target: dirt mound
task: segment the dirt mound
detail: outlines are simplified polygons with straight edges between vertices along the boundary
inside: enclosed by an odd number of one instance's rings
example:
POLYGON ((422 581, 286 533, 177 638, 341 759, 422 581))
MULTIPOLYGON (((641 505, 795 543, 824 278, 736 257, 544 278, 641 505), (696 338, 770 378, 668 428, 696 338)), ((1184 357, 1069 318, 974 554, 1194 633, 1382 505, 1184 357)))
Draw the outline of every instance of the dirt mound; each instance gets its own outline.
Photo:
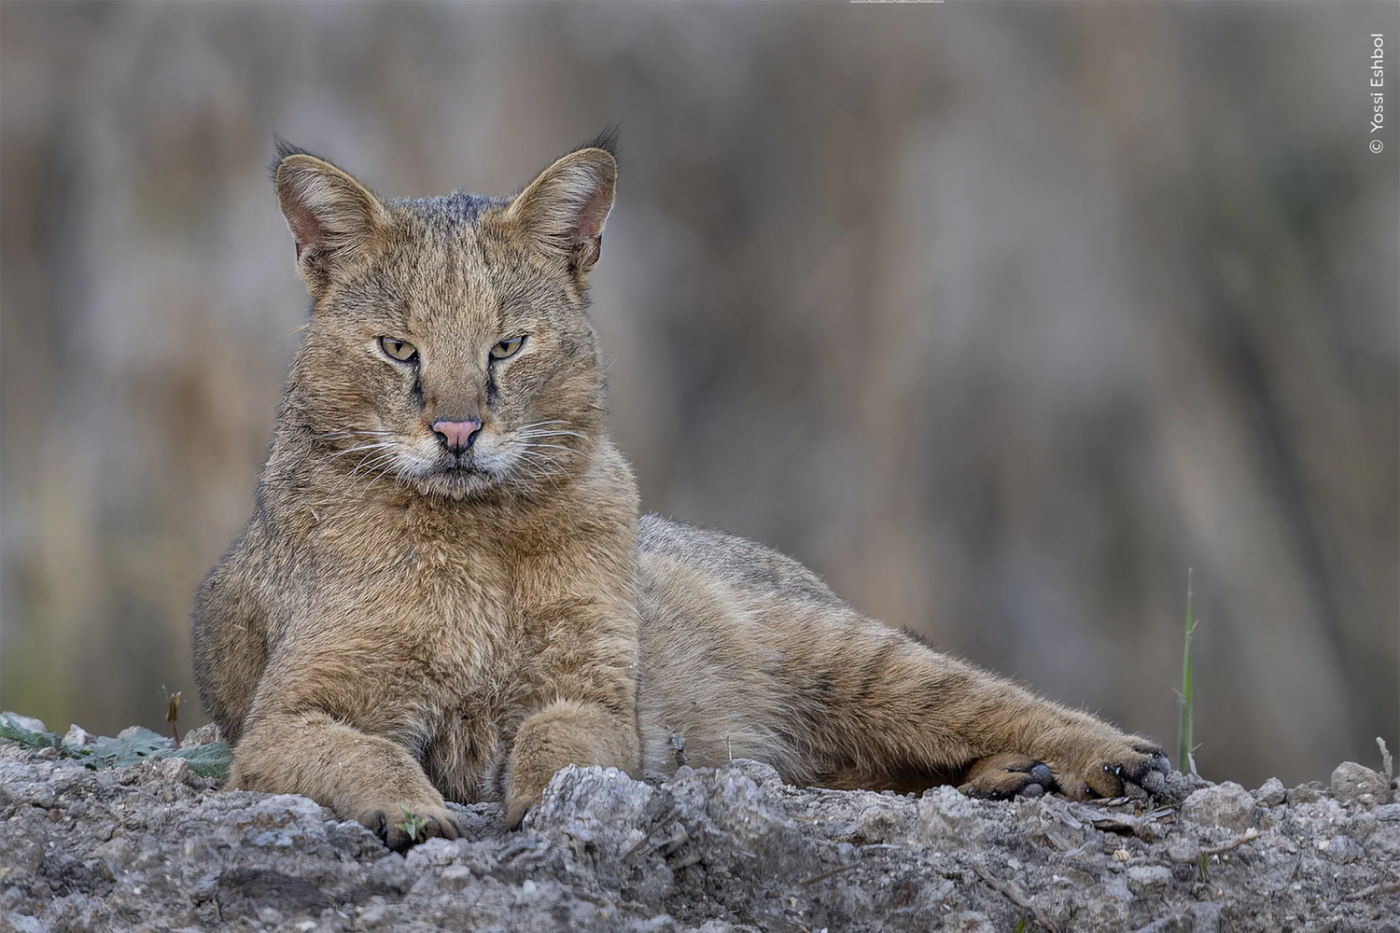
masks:
POLYGON ((7 746, 0 749, 0 922, 21 931, 164 929, 626 931, 757 930, 1160 931, 1400 930, 1400 805, 1387 778, 1351 762, 1338 767, 1330 787, 1314 784, 1287 790, 1274 779, 1252 793, 1232 783, 1208 784, 1176 774, 1159 800, 1079 804, 1055 796, 1008 802, 978 802, 943 787, 915 796, 793 788, 764 765, 740 760, 715 770, 683 770, 672 782, 653 786, 612 770, 568 768, 558 774, 521 832, 503 832, 499 807, 488 805, 458 808, 468 832, 457 843, 433 839, 400 857, 355 823, 341 822, 308 798, 221 791, 178 758, 105 771, 7 746))

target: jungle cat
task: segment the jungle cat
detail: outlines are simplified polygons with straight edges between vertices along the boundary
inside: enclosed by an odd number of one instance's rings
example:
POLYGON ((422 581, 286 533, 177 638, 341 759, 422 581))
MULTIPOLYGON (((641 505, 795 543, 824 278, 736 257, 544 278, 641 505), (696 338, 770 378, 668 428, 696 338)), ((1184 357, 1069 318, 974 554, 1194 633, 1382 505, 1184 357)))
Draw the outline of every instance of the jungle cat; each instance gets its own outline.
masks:
POLYGON ((1056 790, 1077 798, 1157 789, 1169 765, 1157 745, 942 654, 844 604, 806 567, 750 541, 641 513, 633 473, 606 431, 597 339, 586 312, 588 274, 598 260, 617 175, 613 141, 605 136, 555 161, 512 197, 381 198, 332 163, 279 142, 274 169, 276 195, 295 242, 296 267, 312 298, 311 322, 290 370, 247 527, 197 591, 193 619, 195 671, 205 709, 235 746, 230 787, 305 795, 373 829, 394 849, 411 845, 404 809, 427 821, 418 838, 462 832, 444 801, 503 801, 509 825, 517 825, 559 767, 607 765, 647 779, 743 757, 770 763, 790 782, 839 788, 912 789, 952 782, 971 794, 997 797, 1056 790))

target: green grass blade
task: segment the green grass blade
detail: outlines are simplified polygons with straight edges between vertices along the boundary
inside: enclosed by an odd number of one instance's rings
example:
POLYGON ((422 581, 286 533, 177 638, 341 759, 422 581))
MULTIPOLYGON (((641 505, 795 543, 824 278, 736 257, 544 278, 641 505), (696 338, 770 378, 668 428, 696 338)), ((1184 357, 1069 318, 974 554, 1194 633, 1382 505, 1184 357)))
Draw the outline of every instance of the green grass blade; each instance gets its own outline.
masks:
POLYGON ((1180 712, 1178 758, 1178 770, 1187 773, 1195 773, 1195 768, 1192 758, 1193 688, 1193 657, 1192 638, 1195 626, 1192 603, 1192 571, 1188 568, 1188 583, 1182 682, 1180 697, 1180 712))

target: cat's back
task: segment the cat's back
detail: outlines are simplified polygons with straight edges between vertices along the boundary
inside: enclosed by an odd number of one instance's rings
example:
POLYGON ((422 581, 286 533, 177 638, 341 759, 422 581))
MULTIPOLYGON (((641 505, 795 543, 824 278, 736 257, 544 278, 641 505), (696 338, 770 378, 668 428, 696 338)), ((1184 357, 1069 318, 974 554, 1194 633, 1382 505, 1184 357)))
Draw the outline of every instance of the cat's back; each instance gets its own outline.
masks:
POLYGON ((663 584, 665 575, 682 568, 710 586, 750 599, 777 599, 824 605, 845 605, 817 575, 799 562, 771 548, 727 532, 691 525, 648 513, 641 516, 638 535, 639 567, 643 576, 643 585, 663 584))

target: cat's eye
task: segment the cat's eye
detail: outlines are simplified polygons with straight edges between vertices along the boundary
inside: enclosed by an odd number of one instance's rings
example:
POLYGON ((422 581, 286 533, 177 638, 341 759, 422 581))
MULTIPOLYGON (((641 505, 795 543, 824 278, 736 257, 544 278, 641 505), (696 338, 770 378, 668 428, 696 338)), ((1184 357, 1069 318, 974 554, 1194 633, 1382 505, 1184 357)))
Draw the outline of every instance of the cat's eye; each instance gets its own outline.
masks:
POLYGON ((380 347, 386 355, 397 361, 404 362, 413 362, 417 356, 417 349, 411 344, 405 341, 381 335, 378 339, 380 347))
POLYGON ((501 341, 492 347, 489 355, 494 360, 504 360, 516 354, 520 350, 526 338, 522 335, 517 337, 509 338, 501 341))

